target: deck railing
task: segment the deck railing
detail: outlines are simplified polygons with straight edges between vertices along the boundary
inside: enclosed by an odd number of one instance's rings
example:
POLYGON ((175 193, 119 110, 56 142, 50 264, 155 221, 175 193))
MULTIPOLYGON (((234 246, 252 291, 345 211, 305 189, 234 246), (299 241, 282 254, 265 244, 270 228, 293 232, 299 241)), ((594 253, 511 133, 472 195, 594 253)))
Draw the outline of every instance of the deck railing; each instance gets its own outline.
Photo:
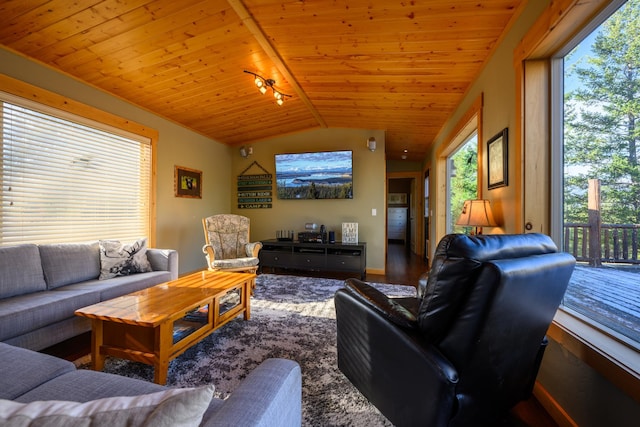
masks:
POLYGON ((593 224, 585 223, 564 223, 564 251, 570 253, 579 261, 589 262, 590 265, 601 265, 601 263, 619 263, 640 264, 639 253, 639 235, 640 225, 632 224, 599 224, 599 233, 593 233, 592 230, 597 229, 593 224))
POLYGON ((587 223, 564 223, 564 251, 570 253, 579 261, 586 261, 593 266, 600 266, 603 262, 610 263, 619 263, 640 264, 638 253, 639 242, 638 237, 639 224, 606 224, 601 222, 601 184, 599 179, 589 179, 587 192, 588 200, 588 216, 587 223))

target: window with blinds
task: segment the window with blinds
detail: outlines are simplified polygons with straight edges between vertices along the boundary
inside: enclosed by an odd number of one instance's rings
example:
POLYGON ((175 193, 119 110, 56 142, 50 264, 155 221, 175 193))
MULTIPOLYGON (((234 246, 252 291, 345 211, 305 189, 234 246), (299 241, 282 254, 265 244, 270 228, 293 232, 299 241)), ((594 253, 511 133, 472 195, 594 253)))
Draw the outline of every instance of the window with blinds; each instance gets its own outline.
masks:
POLYGON ((0 195, 0 246, 24 243, 52 243, 77 242, 101 239, 114 239, 130 241, 149 234, 150 224, 151 152, 149 139, 44 106, 0 93, 1 110, 0 125, 2 135, 0 165, 2 184, 0 195))

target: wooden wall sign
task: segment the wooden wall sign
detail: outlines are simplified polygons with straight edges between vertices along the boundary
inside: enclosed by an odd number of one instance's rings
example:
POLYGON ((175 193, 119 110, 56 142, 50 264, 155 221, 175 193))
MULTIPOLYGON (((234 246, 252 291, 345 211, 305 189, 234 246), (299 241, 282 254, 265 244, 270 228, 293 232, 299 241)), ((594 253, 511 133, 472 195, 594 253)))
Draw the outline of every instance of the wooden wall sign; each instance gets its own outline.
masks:
POLYGON ((238 209, 259 209, 272 208, 272 194, 273 176, 258 163, 255 161, 244 170, 237 178, 237 187, 238 209), (261 169, 264 173, 260 174, 245 174, 252 166, 256 166, 261 169))

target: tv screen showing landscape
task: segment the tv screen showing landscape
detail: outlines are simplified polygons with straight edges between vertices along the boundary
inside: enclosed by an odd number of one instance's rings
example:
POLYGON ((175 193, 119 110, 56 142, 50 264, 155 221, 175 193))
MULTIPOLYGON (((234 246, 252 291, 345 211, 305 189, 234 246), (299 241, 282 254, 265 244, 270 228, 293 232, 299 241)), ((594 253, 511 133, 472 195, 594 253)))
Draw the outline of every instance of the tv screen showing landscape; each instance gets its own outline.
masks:
POLYGON ((353 199, 352 160, 352 151, 332 151, 328 152, 298 153, 294 154, 275 154, 275 161, 277 196, 281 199, 353 199))

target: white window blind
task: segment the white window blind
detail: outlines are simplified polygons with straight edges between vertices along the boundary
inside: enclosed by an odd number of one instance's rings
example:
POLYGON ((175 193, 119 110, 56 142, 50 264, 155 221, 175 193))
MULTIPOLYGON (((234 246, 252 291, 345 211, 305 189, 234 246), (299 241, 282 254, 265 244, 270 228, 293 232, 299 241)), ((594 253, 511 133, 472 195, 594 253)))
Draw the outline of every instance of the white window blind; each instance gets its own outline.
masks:
POLYGON ((151 145, 148 138, 130 135, 119 129, 108 129, 105 125, 93 126, 85 124, 88 120, 79 117, 75 119, 68 113, 53 114, 48 106, 38 110, 13 102, 7 102, 0 98, 2 110, 0 125, 2 133, 0 165, 2 180, 0 215, 0 246, 24 243, 50 243, 77 242, 108 238, 129 241, 148 235, 150 228, 151 145))

